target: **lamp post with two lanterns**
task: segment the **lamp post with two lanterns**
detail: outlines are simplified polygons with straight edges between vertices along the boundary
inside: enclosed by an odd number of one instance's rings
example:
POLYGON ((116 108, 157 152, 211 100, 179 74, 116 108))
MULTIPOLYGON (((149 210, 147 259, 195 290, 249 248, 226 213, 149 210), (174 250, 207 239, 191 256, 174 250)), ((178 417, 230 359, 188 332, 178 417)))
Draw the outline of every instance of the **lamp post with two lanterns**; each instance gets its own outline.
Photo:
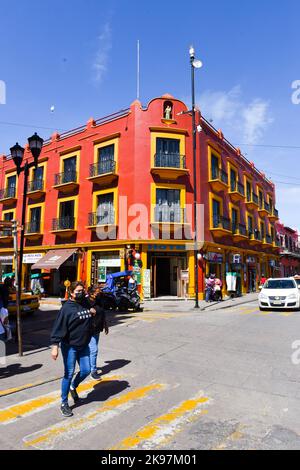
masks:
POLYGON ((21 232, 19 253, 18 274, 16 277, 17 283, 16 287, 17 305, 17 330, 18 340, 19 356, 23 355, 21 327, 21 312, 20 312, 22 285, 22 271, 24 247, 25 229, 26 207, 28 180, 29 172, 30 168, 38 168, 38 161, 43 145, 43 139, 36 134, 28 138, 29 148, 34 159, 30 164, 26 159, 24 166, 21 167, 24 156, 24 148, 17 144, 10 148, 11 155, 16 167, 18 178, 23 171, 24 175, 24 180, 22 204, 21 232))

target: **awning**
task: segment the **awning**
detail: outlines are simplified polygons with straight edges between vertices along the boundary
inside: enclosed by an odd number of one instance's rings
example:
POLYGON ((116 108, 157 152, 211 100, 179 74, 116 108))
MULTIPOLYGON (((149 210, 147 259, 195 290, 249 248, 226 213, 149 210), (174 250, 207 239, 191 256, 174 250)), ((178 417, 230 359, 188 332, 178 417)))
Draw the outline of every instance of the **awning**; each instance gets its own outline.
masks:
POLYGON ((31 267, 32 271, 34 269, 59 269, 60 266, 72 255, 78 250, 76 249, 59 249, 57 250, 50 250, 47 254, 31 267))

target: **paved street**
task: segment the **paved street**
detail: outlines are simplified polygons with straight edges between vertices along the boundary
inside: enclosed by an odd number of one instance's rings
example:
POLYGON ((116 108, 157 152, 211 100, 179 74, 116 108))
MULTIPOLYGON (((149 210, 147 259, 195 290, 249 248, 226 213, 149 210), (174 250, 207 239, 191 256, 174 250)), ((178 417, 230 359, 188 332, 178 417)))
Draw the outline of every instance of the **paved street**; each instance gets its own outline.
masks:
POLYGON ((1 390, 0 395, 1 449, 250 449, 300 449, 300 366, 292 364, 293 342, 300 339, 300 312, 259 312, 256 301, 250 301, 241 305, 232 304, 216 311, 213 306, 205 310, 196 311, 183 302, 147 303, 143 313, 114 314, 110 316, 111 327, 109 335, 100 337, 102 380, 98 382, 87 379, 81 386, 80 396, 86 397, 83 404, 74 408, 74 416, 66 420, 59 412, 60 379, 62 372, 61 356, 56 363, 51 360, 48 345, 49 329, 56 314, 56 306, 44 305, 40 313, 24 321, 25 355, 22 359, 14 354, 14 345, 10 346, 6 367, 0 365, 1 390))

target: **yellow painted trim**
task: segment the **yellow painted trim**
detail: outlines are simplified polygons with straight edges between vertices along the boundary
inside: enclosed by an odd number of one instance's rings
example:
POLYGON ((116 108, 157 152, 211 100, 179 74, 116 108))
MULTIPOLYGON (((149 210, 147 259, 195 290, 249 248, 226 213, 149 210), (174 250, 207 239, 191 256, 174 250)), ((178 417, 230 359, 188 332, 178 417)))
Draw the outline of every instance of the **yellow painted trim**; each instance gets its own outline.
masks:
POLYGON ((220 216, 222 217, 224 213, 224 201, 222 197, 218 196, 214 193, 210 191, 209 192, 209 217, 210 229, 213 230, 213 199, 218 200, 216 201, 220 202, 220 216))
POLYGON ((116 173, 118 173, 119 152, 119 148, 120 134, 116 137, 112 138, 109 137, 104 140, 101 140, 101 142, 97 141, 94 146, 94 164, 97 163, 98 159, 98 151, 99 149, 110 145, 114 145, 114 160, 116 163, 116 173))
MULTIPOLYGON (((43 173, 44 189, 45 191, 45 185, 47 177, 47 161, 45 161, 43 162, 38 164, 38 168, 43 168, 43 173)), ((35 168, 33 166, 31 169, 30 167, 29 177, 29 181, 33 181, 33 176, 35 168)))
POLYGON ((16 208, 11 209, 3 210, 2 209, 2 214, 1 219, 4 220, 4 218, 5 214, 10 213, 12 212, 13 214, 13 219, 11 220, 16 220, 16 208))
POLYGON ((19 179, 16 171, 14 171, 8 174, 5 174, 5 181, 4 188, 6 189, 8 187, 7 184, 8 178, 15 176, 16 176, 16 187, 15 198, 18 198, 18 185, 19 179))
POLYGON ((80 151, 81 151, 77 146, 77 150, 72 151, 68 151, 68 153, 65 153, 61 154, 60 159, 60 169, 59 173, 63 173, 64 171, 64 161, 69 158, 76 157, 76 165, 77 181, 75 182, 79 182, 80 180, 80 151))
POLYGON ((41 211, 40 228, 40 233, 43 234, 44 232, 45 211, 45 202, 41 203, 38 203, 27 206, 27 215, 26 219, 30 224, 31 220, 31 209, 38 208, 36 207, 41 207, 41 211))
POLYGON ((165 183, 151 183, 151 223, 155 223, 155 217, 156 195, 156 190, 159 189, 175 189, 180 190, 180 207, 181 209, 185 209, 186 205, 186 186, 184 185, 165 183))
POLYGON ((212 180, 211 179, 212 173, 212 164, 211 166, 212 160, 212 155, 216 156, 218 158, 219 164, 218 164, 220 171, 222 168, 222 161, 220 153, 215 150, 214 148, 209 145, 208 146, 208 181, 212 180))
POLYGON ((118 222, 118 186, 114 188, 106 189, 93 192, 93 206, 92 204, 93 209, 92 212, 97 212, 97 198, 99 195, 110 194, 108 193, 113 193, 113 205, 115 213, 115 224, 119 223, 118 222))
POLYGON ((78 216, 78 194, 77 196, 73 196, 69 197, 61 198, 58 200, 57 209, 57 219, 61 218, 60 217, 60 207, 61 203, 67 202, 73 200, 75 201, 74 208, 74 217, 75 219, 74 230, 77 230, 78 216))
POLYGON ((232 221, 232 209, 233 209, 237 210, 238 218, 237 223, 239 224, 241 223, 240 214, 240 207, 237 205, 231 202, 229 202, 229 216, 232 221))
POLYGON ((156 143, 156 139, 159 138, 172 139, 176 139, 180 141, 180 155, 186 155, 185 150, 185 135, 183 135, 179 133, 171 133, 166 130, 165 132, 151 132, 151 168, 154 168, 155 166, 156 143))

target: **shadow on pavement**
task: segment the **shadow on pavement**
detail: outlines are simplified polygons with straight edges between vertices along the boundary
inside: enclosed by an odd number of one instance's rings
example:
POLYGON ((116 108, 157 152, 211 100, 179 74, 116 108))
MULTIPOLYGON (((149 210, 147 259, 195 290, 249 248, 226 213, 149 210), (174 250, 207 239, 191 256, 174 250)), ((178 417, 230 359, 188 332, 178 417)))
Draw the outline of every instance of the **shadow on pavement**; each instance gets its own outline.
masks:
POLYGON ((125 366, 131 362, 130 360, 120 359, 114 359, 116 360, 109 361, 105 361, 106 366, 100 367, 101 371, 101 375, 103 375, 107 374, 112 371, 115 370, 119 369, 125 366))
POLYGON ((17 364, 12 364, 0 369, 0 378, 8 378, 15 375, 27 373, 39 369, 44 366, 41 364, 36 364, 29 367, 24 367, 19 363, 15 363, 17 364))
POLYGON ((104 402, 111 397, 120 393, 130 387, 129 383, 126 381, 111 380, 111 381, 99 382, 98 384, 94 385, 93 390, 86 396, 88 397, 84 399, 79 403, 70 407, 73 409, 94 402, 104 402))

